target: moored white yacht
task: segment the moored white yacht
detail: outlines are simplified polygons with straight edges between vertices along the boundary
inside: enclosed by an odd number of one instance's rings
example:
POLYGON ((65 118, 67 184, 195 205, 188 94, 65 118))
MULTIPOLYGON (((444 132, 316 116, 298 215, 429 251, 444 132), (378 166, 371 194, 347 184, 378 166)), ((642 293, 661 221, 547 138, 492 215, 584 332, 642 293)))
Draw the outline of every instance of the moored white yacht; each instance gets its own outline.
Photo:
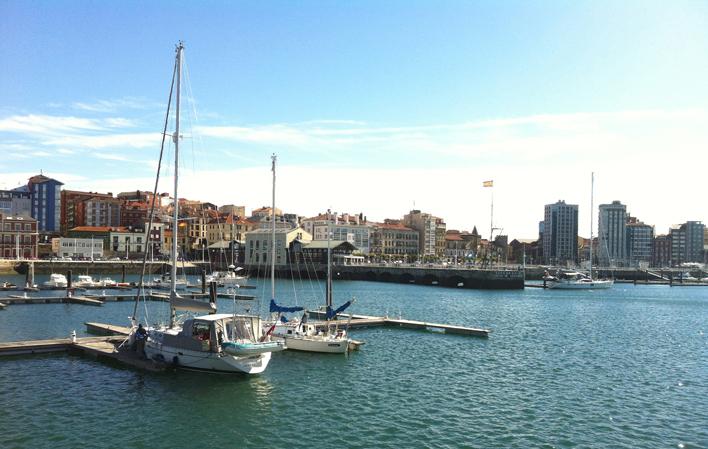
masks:
POLYGON ((66 276, 62 274, 52 273, 48 281, 43 282, 42 286, 45 288, 67 288, 68 282, 66 276))
POLYGON ((96 287, 100 286, 99 282, 94 280, 90 275, 78 275, 76 281, 72 282, 72 286, 79 288, 89 288, 96 287))
MULTIPOLYGON (((220 373, 242 373, 255 374, 263 372, 267 367, 271 357, 271 352, 285 349, 282 343, 269 341, 268 335, 264 335, 260 316, 229 314, 216 314, 216 304, 182 297, 177 292, 177 239, 173 239, 170 255, 171 265, 171 273, 169 278, 170 296, 170 325, 148 328, 145 343, 145 356, 159 362, 169 363, 179 368, 220 373), (179 322, 176 315, 177 310, 186 312, 203 313, 209 314, 191 317, 183 316, 183 322, 179 322)), ((178 223, 179 211, 178 191, 179 155, 179 142, 181 137, 179 127, 181 64, 184 47, 181 43, 177 46, 175 68, 176 87, 175 130, 173 136, 175 158, 174 171, 174 194, 173 223, 178 223)), ((138 330, 134 325, 131 339, 138 330)))

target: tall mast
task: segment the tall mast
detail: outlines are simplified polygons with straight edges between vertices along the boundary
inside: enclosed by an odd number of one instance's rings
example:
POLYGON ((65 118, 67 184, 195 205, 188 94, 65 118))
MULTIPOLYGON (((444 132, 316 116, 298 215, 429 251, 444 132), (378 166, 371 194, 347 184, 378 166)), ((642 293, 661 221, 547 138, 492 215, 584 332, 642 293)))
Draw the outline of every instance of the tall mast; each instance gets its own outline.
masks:
POLYGON ((592 272, 593 255, 593 225, 594 203, 594 172, 591 172, 591 192, 590 215, 590 253, 589 251, 590 257, 590 278, 592 281, 592 277, 593 271, 592 272))
POLYGON ((331 248, 330 244, 331 230, 330 232, 331 214, 327 222, 327 269, 326 292, 326 307, 332 307, 332 288, 331 265, 331 248))
POLYGON ((271 247, 271 298, 275 300, 275 262, 276 250, 275 246, 276 240, 275 206, 275 201, 276 165, 277 157, 274 153, 271 157, 272 161, 272 202, 271 225, 272 236, 271 247))
MULTIPOLYGON (((180 97, 180 89, 182 66, 182 53, 184 49, 183 43, 179 42, 176 55, 177 63, 176 95, 175 124, 175 132, 173 136, 173 140, 175 147, 174 180, 174 194, 173 227, 173 235, 171 253, 171 278, 170 282, 171 296, 176 297, 177 260, 178 220, 178 183, 179 161, 179 143, 180 97)), ((171 327, 174 323, 174 309, 171 310, 171 327)))

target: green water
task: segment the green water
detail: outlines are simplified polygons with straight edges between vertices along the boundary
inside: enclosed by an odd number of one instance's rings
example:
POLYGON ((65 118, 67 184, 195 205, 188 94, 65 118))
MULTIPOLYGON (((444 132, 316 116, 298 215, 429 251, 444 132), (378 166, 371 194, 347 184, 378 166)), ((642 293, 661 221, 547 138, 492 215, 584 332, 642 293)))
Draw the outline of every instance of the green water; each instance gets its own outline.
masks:
MULTIPOLYGON (((287 352, 275 354, 265 374, 255 377, 214 375, 185 372, 151 374, 78 356, 60 354, 0 359, 0 448, 106 447, 184 448, 203 447, 350 447, 354 448, 403 447, 558 447, 695 448, 708 446, 708 288, 617 285, 609 291, 481 291, 380 283, 335 281, 336 303, 356 296, 354 313, 394 316, 493 329, 488 339, 388 328, 352 330, 353 337, 367 342, 360 351, 344 356, 287 352)), ((67 336, 72 328, 81 333, 86 320, 125 324, 132 311, 132 303, 108 303, 100 308, 67 304, 13 305, 0 312, 0 341, 67 336)), ((317 305, 322 284, 296 284, 278 282, 279 302, 317 305)), ((150 303, 147 310, 152 321, 166 314, 164 303, 150 303)), ((261 298, 270 288, 261 284, 249 293, 261 298)), ((230 312, 232 303, 220 299, 220 310, 230 312)), ((268 301, 259 301, 264 312, 268 301)))

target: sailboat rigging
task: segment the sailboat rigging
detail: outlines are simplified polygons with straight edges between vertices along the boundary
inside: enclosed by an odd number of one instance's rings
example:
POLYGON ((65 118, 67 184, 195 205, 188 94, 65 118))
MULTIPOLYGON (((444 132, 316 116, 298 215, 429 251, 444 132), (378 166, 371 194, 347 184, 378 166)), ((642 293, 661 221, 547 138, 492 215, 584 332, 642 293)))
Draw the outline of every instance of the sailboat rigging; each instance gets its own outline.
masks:
POLYGON ((273 339, 284 341, 288 349, 310 352, 327 353, 346 353, 349 349, 351 342, 344 329, 331 330, 330 321, 352 304, 353 300, 348 301, 335 310, 332 305, 332 284, 330 234, 329 223, 327 230, 327 273, 325 303, 327 326, 325 330, 318 330, 315 325, 307 322, 307 311, 299 321, 281 321, 282 314, 302 311, 304 307, 286 307, 278 305, 275 300, 275 259, 276 255, 275 240, 275 173, 277 156, 273 154, 272 159, 273 185, 271 228, 272 241, 271 246, 271 294, 270 311, 276 317, 269 327, 267 333, 272 334, 273 339))
POLYGON ((591 189, 590 212, 590 236, 589 261, 590 263, 589 276, 579 272, 561 272, 558 277, 552 279, 548 284, 548 288, 559 289, 604 289, 612 287, 614 281, 610 279, 594 279, 592 266, 593 258, 593 225, 594 203, 594 171, 591 175, 591 189))
POLYGON ((170 315, 169 326, 148 327, 148 334, 145 344, 145 353, 148 358, 161 362, 170 363, 179 368, 212 372, 257 374, 265 370, 270 360, 272 352, 285 349, 282 343, 269 341, 263 337, 261 317, 252 315, 222 314, 216 314, 216 304, 180 296, 177 292, 177 234, 179 211, 178 191, 180 126, 180 87, 184 47, 181 41, 176 47, 175 72, 175 130, 172 136, 175 147, 173 227, 173 235, 170 256, 171 267, 170 284, 170 315), (185 312, 206 313, 206 315, 177 317, 177 310, 185 312))

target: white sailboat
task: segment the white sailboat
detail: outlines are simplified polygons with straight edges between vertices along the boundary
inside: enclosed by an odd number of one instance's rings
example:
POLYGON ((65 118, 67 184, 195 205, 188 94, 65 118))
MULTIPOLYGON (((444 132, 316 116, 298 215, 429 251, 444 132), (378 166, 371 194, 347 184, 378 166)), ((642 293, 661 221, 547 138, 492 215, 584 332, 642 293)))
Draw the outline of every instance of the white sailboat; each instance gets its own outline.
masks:
POLYGON ((590 249, 589 253, 590 259, 590 271, 589 276, 579 272, 560 272, 556 278, 548 282, 548 288, 557 289, 603 289, 612 288, 614 281, 610 279, 594 279, 592 266, 593 256, 593 225, 594 203, 594 171, 591 175, 591 192, 590 215, 590 249))
MULTIPOLYGON (((351 342, 344 329, 331 330, 329 325, 326 330, 318 330, 315 325, 306 322, 306 312, 301 321, 280 322, 280 313, 302 311, 303 307, 285 307, 277 305, 275 301, 275 283, 274 279, 275 265, 275 216, 271 218, 272 228, 271 257, 271 294, 270 312, 279 314, 268 330, 272 335, 273 340, 282 340, 289 349, 309 352, 326 353, 347 353, 351 342)), ((328 259, 326 304, 327 322, 350 305, 352 301, 349 301, 335 311, 332 310, 332 303, 331 252, 329 246, 329 229, 328 232, 328 259)), ((272 210, 275 211, 275 180, 276 156, 272 155, 273 186, 273 199, 272 210)))
MULTIPOLYGON (((216 314, 216 304, 182 297, 177 292, 177 238, 173 238, 171 250, 170 301, 170 323, 166 326, 148 328, 148 335, 145 344, 145 354, 150 359, 171 364, 178 368, 223 373, 242 373, 255 374, 263 372, 268 365, 273 351, 284 350, 284 345, 279 342, 268 341, 268 336, 263 334, 261 317, 252 315, 216 314), (175 315, 178 310, 182 311, 209 314, 186 318, 181 324, 175 315)), ((176 84, 175 130, 173 137, 175 148, 174 183, 174 200, 173 223, 178 223, 178 190, 180 88, 183 47, 181 41, 177 47, 175 64, 176 84)))

